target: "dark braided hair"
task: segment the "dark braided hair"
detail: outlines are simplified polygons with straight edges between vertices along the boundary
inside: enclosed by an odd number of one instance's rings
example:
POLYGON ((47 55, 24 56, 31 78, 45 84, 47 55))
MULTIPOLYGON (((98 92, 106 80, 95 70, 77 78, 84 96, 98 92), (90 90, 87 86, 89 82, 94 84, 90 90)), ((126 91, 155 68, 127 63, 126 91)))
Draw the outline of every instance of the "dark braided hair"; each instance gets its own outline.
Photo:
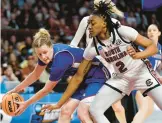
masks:
MULTIPOLYGON (((113 35, 113 43, 114 43, 116 39, 115 38, 115 33, 114 28, 116 28, 116 30, 119 26, 119 24, 117 23, 112 22, 111 17, 112 12, 113 14, 112 10, 112 6, 113 7, 116 5, 111 5, 111 1, 108 3, 105 2, 107 1, 100 1, 98 5, 94 5, 94 10, 92 14, 93 15, 102 16, 105 20, 107 28, 110 34, 112 33, 113 35)), ((98 40, 98 41, 101 45, 103 44, 99 42, 102 42, 98 40)))

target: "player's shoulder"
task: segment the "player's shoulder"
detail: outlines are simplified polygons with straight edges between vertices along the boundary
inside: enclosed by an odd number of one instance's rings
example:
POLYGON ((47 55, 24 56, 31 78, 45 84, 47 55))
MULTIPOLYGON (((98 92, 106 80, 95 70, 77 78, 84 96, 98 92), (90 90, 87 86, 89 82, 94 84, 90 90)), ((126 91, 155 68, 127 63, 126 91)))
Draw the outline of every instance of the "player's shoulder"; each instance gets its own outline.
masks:
POLYGON ((117 31, 118 29, 119 33, 121 32, 122 33, 128 32, 126 33, 131 33, 133 29, 133 31, 136 30, 131 27, 124 25, 121 24, 120 21, 114 18, 111 18, 112 22, 116 24, 117 22, 119 25, 117 31))
POLYGON ((128 26, 122 25, 120 25, 118 29, 119 34, 126 39, 127 39, 131 41, 135 41, 135 40, 137 37, 139 33, 137 32, 138 31, 133 28, 128 26))
POLYGON ((57 53, 54 57, 53 65, 51 65, 55 67, 55 70, 57 67, 57 70, 61 70, 65 68, 67 67, 65 66, 72 65, 74 60, 74 59, 72 55, 72 53, 71 55, 68 51, 65 51, 57 53))

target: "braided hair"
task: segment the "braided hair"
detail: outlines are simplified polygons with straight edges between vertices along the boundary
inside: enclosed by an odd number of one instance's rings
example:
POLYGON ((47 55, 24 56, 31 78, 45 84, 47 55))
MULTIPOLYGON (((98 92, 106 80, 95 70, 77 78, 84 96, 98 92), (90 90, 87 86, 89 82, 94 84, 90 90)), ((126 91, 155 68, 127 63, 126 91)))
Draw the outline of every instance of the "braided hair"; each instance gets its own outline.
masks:
MULTIPOLYGON (((111 14, 114 13, 112 10, 115 5, 116 4, 111 4, 111 0, 107 3, 105 2, 107 1, 100 1, 98 4, 94 4, 94 10, 92 14, 92 15, 101 16, 104 20, 106 22, 106 26, 110 34, 112 33, 113 35, 113 44, 114 44, 116 39, 115 35, 115 31, 114 29, 118 30, 116 29, 120 26, 118 25, 120 24, 112 22, 111 18, 111 14)), ((97 53, 99 56, 99 52, 97 48, 97 44, 95 40, 95 38, 93 38, 93 42, 97 53)), ((97 36, 96 37, 96 38, 99 44, 106 47, 104 43, 101 42, 97 36)))
MULTIPOLYGON (((111 14, 115 12, 112 11, 112 8, 116 5, 112 5, 111 2, 111 1, 107 3, 105 2, 107 1, 100 1, 98 5, 94 5, 94 10, 92 14, 93 15, 95 15, 103 17, 106 23, 107 28, 110 34, 112 33, 113 35, 113 43, 114 43, 116 39, 115 38, 115 33, 114 29, 116 29, 120 26, 118 25, 120 24, 112 22, 111 18, 111 14)), ((99 40, 99 42, 102 46, 102 42, 101 44, 99 40)))

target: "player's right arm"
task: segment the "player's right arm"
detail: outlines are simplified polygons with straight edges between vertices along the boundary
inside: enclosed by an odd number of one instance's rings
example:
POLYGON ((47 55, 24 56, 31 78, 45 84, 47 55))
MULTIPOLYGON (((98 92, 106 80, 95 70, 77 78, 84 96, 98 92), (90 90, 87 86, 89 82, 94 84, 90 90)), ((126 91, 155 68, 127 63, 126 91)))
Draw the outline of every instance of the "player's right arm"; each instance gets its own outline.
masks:
POLYGON ((35 68, 32 73, 31 73, 17 86, 12 90, 7 93, 9 93, 18 92, 27 87, 33 83, 37 80, 38 80, 41 74, 44 70, 46 68, 46 64, 45 66, 40 66, 42 65, 37 64, 35 68))
POLYGON ((76 73, 71 79, 67 88, 59 102, 57 103, 58 107, 61 107, 72 95, 77 89, 82 81, 83 81, 85 75, 86 75, 90 68, 92 63, 93 58, 96 56, 97 56, 97 54, 95 48, 92 46, 93 42, 92 40, 88 45, 84 52, 83 57, 84 57, 82 62, 80 64, 78 69, 76 73))
POLYGON ((80 64, 78 69, 74 76, 70 79, 68 86, 66 90, 57 104, 51 107, 51 106, 48 106, 47 106, 42 109, 49 109, 49 107, 50 107, 50 111, 51 110, 57 109, 63 107, 61 106, 67 102, 65 101, 69 101, 67 100, 72 96, 79 86, 80 84, 83 80, 85 75, 86 75, 90 68, 92 63, 92 59, 96 56, 97 56, 97 55, 96 51, 94 47, 91 47, 93 42, 92 40, 88 45, 89 46, 85 49, 83 57, 84 57, 81 63, 80 64))

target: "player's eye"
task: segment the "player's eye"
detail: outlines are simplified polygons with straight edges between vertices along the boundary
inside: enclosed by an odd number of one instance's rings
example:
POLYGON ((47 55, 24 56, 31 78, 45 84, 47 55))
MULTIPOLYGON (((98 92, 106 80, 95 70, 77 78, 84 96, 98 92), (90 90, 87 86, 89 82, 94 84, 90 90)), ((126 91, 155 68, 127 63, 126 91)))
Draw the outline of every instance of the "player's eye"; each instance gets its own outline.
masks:
POLYGON ((157 29, 152 30, 155 32, 156 30, 157 29))
POLYGON ((43 54, 46 54, 47 52, 48 51, 43 51, 43 54))

